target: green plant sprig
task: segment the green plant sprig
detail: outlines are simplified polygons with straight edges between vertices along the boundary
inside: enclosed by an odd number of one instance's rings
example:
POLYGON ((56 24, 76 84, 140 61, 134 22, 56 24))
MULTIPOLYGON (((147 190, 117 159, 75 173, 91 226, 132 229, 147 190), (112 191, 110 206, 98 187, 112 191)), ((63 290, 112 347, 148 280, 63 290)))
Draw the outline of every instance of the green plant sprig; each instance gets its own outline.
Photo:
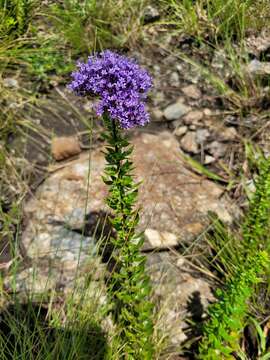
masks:
POLYGON ((267 252, 262 251, 254 255, 249 256, 245 263, 238 267, 238 273, 227 285, 224 290, 219 289, 216 294, 218 301, 209 307, 210 320, 206 324, 204 328, 204 334, 199 351, 199 359, 208 360, 234 359, 233 354, 241 351, 240 346, 240 339, 245 325, 245 321, 248 311, 248 301, 254 293, 254 285, 259 283, 262 274, 269 261, 267 252))
POLYGON ((105 127, 107 131, 104 136, 108 144, 105 152, 105 158, 107 162, 103 179, 104 183, 109 186, 109 194, 106 200, 107 204, 113 211, 114 216, 110 218, 111 223, 117 235, 111 240, 115 248, 114 253, 115 266, 109 284, 109 294, 113 303, 111 309, 114 321, 118 325, 122 342, 122 358, 127 359, 149 360, 153 359, 153 349, 151 337, 153 332, 152 315, 153 306, 149 300, 150 288, 149 279, 145 272, 145 257, 140 253, 140 249, 143 243, 143 237, 136 234, 135 229, 139 221, 139 212, 135 205, 138 193, 138 185, 134 182, 132 174, 133 166, 132 162, 129 158, 133 149, 126 138, 122 135, 118 124, 105 115, 104 120, 105 127))

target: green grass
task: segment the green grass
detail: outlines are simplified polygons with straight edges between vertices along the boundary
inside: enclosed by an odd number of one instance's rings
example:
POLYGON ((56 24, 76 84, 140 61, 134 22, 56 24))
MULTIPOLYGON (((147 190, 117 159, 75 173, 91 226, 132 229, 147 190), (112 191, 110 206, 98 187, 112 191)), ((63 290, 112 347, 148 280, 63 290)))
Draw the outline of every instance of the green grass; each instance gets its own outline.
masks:
POLYGON ((228 39, 233 39, 242 40, 247 33, 253 31, 259 31, 269 24, 269 18, 261 15, 269 8, 269 2, 266 0, 253 1, 255 0, 201 0, 197 1, 189 0, 163 0, 167 14, 167 24, 173 26, 174 31, 193 36, 200 41, 205 40, 213 43, 222 42, 228 39))
POLYGON ((93 51, 108 48, 117 48, 129 45, 134 45, 142 36, 143 7, 147 4, 147 0, 131 0, 127 1, 121 0, 110 0, 106 1, 102 0, 86 0, 82 1, 72 0, 64 0, 62 4, 53 3, 48 12, 49 18, 63 42, 69 47, 71 53, 76 56, 80 54, 86 55, 93 51))
MULTIPOLYGON (((38 359, 42 360, 49 359, 95 359, 99 360, 108 359, 113 359, 115 355, 110 356, 111 352, 108 336, 101 327, 102 317, 98 296, 101 296, 101 292, 96 290, 91 289, 86 284, 81 287, 65 298, 65 302, 61 305, 61 300, 52 293, 47 302, 41 303, 33 301, 33 293, 24 303, 20 302, 18 298, 5 298, 10 304, 1 310, 0 351, 0 355, 1 359, 38 359), (58 301, 58 306, 53 305, 58 301)), ((44 300, 48 298, 48 295, 44 295, 44 300)), ((115 334, 115 342, 117 342, 117 335, 115 334)))

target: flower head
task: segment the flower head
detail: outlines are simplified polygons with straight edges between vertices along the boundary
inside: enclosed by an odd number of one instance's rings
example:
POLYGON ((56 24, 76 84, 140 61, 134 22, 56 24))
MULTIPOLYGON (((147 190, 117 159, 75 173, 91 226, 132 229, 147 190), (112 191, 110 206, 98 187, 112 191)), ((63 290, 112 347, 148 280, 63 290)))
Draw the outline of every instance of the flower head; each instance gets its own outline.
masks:
POLYGON ((100 100, 96 107, 96 113, 100 116, 106 111, 112 119, 118 120, 121 127, 126 129, 136 126, 145 125, 149 120, 149 115, 146 110, 145 105, 146 95, 152 85, 151 78, 146 71, 141 68, 135 61, 107 50, 99 54, 89 57, 87 63, 78 63, 78 70, 72 73, 73 81, 67 86, 78 95, 83 96, 90 95, 94 95, 98 96, 100 100))

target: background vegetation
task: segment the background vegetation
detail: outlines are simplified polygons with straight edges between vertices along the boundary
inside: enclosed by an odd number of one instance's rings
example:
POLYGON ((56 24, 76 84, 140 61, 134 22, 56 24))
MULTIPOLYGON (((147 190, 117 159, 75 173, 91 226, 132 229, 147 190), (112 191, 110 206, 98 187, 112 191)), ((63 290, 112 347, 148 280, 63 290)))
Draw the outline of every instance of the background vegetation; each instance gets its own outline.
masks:
MULTIPOLYGON (((55 84, 65 84, 68 75, 78 58, 84 58, 92 51, 110 48, 125 52, 136 49, 146 48, 150 45, 164 47, 162 40, 165 32, 175 39, 188 39, 202 56, 186 53, 177 46, 167 49, 175 58, 188 63, 204 76, 212 90, 220 96, 222 107, 239 118, 240 123, 247 114, 256 115, 258 120, 246 137, 241 139, 242 153, 239 169, 246 163, 247 171, 230 174, 230 186, 240 185, 247 173, 255 180, 256 193, 247 197, 248 203, 241 223, 235 224, 234 229, 227 229, 216 217, 212 217, 212 228, 204 239, 202 264, 221 280, 215 283, 217 302, 209 307, 208 317, 203 324, 195 324, 198 335, 183 348, 183 353, 203 359, 270 359, 269 319, 269 255, 270 163, 268 157, 252 143, 253 135, 263 127, 269 115, 269 79, 253 78, 245 70, 251 56, 246 45, 247 36, 258 34, 270 26, 270 5, 268 0, 164 0, 160 1, 140 0, 64 0, 59 2, 30 0, 0 0, 0 185, 0 240, 7 239, 15 259, 19 258, 19 240, 22 224, 22 202, 32 186, 36 175, 40 176, 41 170, 36 168, 22 156, 18 157, 12 148, 10 141, 17 137, 34 142, 37 131, 46 142, 49 136, 36 120, 37 116, 46 111, 47 95, 55 84), (211 57, 215 51, 222 51, 226 68, 234 75, 229 81, 211 66, 211 57), (156 7, 160 15, 158 20, 152 23, 146 22, 145 9, 149 5, 156 7)), ((97 302, 104 289, 100 289, 96 299, 87 297, 93 282, 89 273, 83 283, 75 289, 73 295, 64 299, 58 294, 44 294, 44 298, 37 302, 30 297, 23 304, 19 303, 16 294, 7 294, 1 285, 1 298, 0 359, 120 359, 122 355, 120 336, 122 329, 111 328, 109 324, 100 325, 104 319, 104 307, 97 302)), ((172 358, 173 354, 166 353, 166 334, 159 335, 159 324, 155 324, 155 358, 172 358)), ((17 266, 16 260, 10 271, 16 274, 17 266)), ((204 168, 200 166, 200 172, 209 177, 204 168)), ((220 180, 210 174, 212 179, 220 180)))

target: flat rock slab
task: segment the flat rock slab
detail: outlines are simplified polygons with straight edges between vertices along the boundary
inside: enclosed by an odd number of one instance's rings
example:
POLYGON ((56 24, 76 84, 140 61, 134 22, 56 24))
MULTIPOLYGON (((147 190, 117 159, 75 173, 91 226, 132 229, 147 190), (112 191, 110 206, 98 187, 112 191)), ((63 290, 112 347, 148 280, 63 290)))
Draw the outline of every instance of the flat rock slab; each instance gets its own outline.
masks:
MULTIPOLYGON (((52 167, 51 174, 41 185, 24 207, 27 224, 22 236, 22 245, 30 262, 30 266, 17 275, 16 286, 19 293, 33 293, 38 295, 50 290, 63 290, 68 293, 78 281, 83 283, 86 274, 95 274, 94 291, 101 281, 106 270, 97 255, 96 240, 93 234, 82 235, 76 230, 83 226, 85 213, 93 226, 97 220, 97 214, 104 214, 109 210, 104 203, 108 188, 103 183, 101 177, 104 170, 105 160, 100 148, 87 153, 81 153, 78 159, 52 167)), ((224 222, 231 222, 230 210, 233 204, 223 196, 223 189, 214 183, 204 179, 186 168, 182 160, 179 145, 173 135, 166 132, 155 135, 143 133, 133 137, 134 152, 133 159, 135 167, 134 174, 137 181, 142 181, 140 188, 138 205, 141 206, 141 220, 138 230, 145 230, 145 250, 169 249, 187 241, 192 241, 202 233, 208 223, 207 212, 214 211, 224 222)), ((196 310, 199 301, 200 317, 203 314, 208 303, 213 300, 210 285, 200 274, 195 274, 184 259, 175 250, 147 253, 147 270, 152 281, 154 302, 161 311, 160 325, 164 334, 170 333, 170 343, 176 347, 185 340, 186 315, 196 310)), ((13 278, 7 278, 5 282, 6 289, 10 289, 14 283, 13 278)))
MULTIPOLYGON (((214 183, 204 179, 187 169, 181 159, 179 146, 173 135, 165 132, 158 135, 140 134, 133 138, 135 174, 136 180, 144 182, 140 185, 139 204, 142 208, 139 230, 146 230, 146 238, 145 249, 151 249, 171 247, 185 241, 191 241, 203 231, 207 222, 207 211, 213 211, 223 220, 227 222, 231 221, 230 209, 232 204, 222 196, 224 190, 214 183)), ((26 203, 24 209, 28 223, 22 237, 22 244, 28 257, 33 258, 43 257, 61 260, 77 262, 79 253, 82 260, 86 254, 89 245, 93 252, 94 239, 90 237, 85 237, 66 229, 67 224, 69 228, 82 226, 85 214, 89 214, 102 211, 108 211, 103 201, 107 194, 107 189, 101 178, 105 163, 101 149, 97 149, 89 153, 82 153, 77 160, 53 168, 51 174, 38 189, 31 199, 26 203)))

